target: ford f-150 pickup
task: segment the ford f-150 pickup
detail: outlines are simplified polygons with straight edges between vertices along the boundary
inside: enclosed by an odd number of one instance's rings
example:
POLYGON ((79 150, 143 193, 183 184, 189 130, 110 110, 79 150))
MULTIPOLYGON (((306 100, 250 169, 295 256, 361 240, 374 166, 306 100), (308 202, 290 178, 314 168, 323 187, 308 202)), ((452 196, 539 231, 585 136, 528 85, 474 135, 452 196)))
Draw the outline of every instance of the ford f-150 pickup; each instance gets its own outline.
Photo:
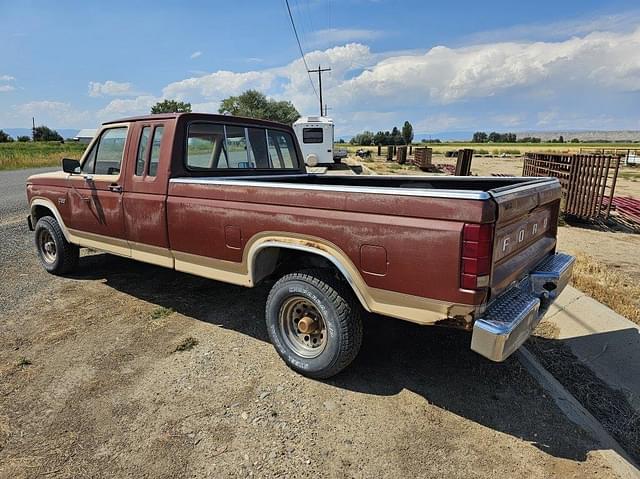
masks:
POLYGON ((574 258, 556 251, 557 221, 561 191, 557 179, 544 178, 361 176, 319 176, 308 174, 292 128, 274 122, 207 114, 186 113, 143 116, 105 123, 79 161, 64 158, 62 171, 31 176, 26 183, 30 206, 29 225, 35 232, 35 244, 42 266, 52 274, 68 274, 78 263, 82 246, 216 280, 252 287, 266 280, 274 282, 266 303, 267 331, 276 350, 291 368, 311 377, 328 378, 343 369, 356 357, 362 341, 362 310, 418 323, 468 329, 471 349, 494 361, 503 361, 525 341, 546 310, 570 279, 574 258))

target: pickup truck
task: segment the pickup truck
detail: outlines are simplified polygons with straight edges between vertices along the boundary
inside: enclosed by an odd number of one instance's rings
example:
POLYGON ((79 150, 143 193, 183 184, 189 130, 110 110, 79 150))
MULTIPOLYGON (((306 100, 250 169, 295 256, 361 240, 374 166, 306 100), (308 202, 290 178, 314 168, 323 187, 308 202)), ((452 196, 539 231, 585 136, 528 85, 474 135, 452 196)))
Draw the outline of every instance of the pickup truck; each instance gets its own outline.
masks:
POLYGON ((42 266, 52 274, 68 274, 79 262, 79 248, 86 247, 224 282, 251 287, 266 281, 272 285, 266 304, 265 316, 269 337, 278 353, 291 368, 313 378, 327 378, 341 371, 356 357, 363 337, 363 310, 416 323, 460 328, 470 332, 470 348, 490 360, 503 361, 525 341, 548 307, 570 280, 574 258, 556 251, 557 222, 561 192, 558 180, 550 178, 387 176, 328 176, 308 174, 292 128, 275 122, 209 114, 183 113, 142 116, 105 123, 79 160, 63 159, 62 171, 31 176, 26 186, 30 209, 28 222, 42 266))

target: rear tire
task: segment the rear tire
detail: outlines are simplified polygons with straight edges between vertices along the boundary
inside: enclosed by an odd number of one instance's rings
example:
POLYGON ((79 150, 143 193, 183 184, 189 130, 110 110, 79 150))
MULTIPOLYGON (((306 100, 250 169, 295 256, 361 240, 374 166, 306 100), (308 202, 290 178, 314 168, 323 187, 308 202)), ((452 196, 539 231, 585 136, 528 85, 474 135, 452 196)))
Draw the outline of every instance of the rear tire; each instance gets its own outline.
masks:
POLYGON ((302 374, 314 378, 324 379, 333 376, 343 370, 355 359, 361 346, 363 332, 361 316, 361 306, 350 290, 343 282, 324 270, 307 270, 285 275, 276 282, 271 290, 266 303, 266 320, 269 337, 276 350, 289 367, 302 374))
POLYGON ((35 243, 40 261, 44 268, 50 273, 57 275, 62 275, 70 272, 77 267, 79 256, 79 247, 67 242, 58 223, 53 217, 47 216, 38 219, 35 229, 35 243))

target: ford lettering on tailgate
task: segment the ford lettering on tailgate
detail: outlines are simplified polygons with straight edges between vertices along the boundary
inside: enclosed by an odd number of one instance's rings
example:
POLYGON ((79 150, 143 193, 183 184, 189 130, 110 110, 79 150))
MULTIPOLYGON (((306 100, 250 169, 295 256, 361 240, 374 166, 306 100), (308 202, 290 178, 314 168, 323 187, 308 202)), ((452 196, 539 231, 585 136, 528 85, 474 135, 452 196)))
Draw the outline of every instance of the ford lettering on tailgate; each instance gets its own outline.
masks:
POLYGON ((496 235, 496 240, 494 248, 494 261, 498 261, 514 252, 522 249, 544 235, 549 230, 550 224, 551 212, 548 208, 544 210, 532 213, 523 219, 518 221, 499 230, 496 235))

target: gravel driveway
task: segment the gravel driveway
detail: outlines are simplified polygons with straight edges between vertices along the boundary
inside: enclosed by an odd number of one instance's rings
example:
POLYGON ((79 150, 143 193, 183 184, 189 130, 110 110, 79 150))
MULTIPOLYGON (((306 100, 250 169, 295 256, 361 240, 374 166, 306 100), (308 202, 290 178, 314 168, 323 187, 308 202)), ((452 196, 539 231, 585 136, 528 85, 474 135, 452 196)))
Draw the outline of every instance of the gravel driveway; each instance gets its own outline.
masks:
POLYGON ((27 212, 23 189, 26 172, 0 172, 0 477, 214 477, 470 477, 485 478, 612 477, 612 473, 599 454, 593 440, 566 419, 515 359, 494 365, 469 351, 469 336, 455 331, 423 327, 379 317, 366 318, 364 348, 352 367, 329 381, 309 380, 287 369, 268 342, 262 312, 269 285, 248 290, 102 254, 85 254, 75 276, 63 278, 47 275, 38 264, 24 219, 27 212))

